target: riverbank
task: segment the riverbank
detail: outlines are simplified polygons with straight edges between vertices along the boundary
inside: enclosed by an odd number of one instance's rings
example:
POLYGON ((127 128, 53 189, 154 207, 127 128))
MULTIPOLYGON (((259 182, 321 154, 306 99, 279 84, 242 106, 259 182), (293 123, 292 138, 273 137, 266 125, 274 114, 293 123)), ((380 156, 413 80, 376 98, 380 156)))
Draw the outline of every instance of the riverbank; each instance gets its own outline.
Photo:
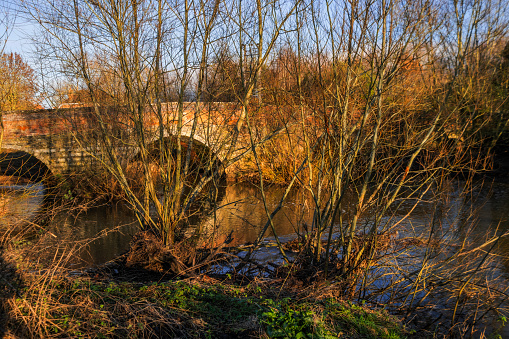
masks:
POLYGON ((60 268, 34 272, 22 271, 2 260, 2 284, 2 299, 4 307, 3 322, 6 326, 0 333, 7 337, 33 337, 56 338, 68 337, 187 338, 404 338, 411 334, 397 319, 381 309, 373 310, 335 298, 331 290, 324 286, 320 289, 293 290, 284 287, 284 281, 255 278, 251 279, 235 279, 230 276, 216 277, 202 275, 182 280, 167 280, 160 276, 136 274, 141 280, 133 278, 132 272, 105 271, 77 276, 60 268))
MULTIPOLYGON (((4 242, 0 250, 0 325, 0 338, 67 338, 72 337, 95 338, 356 338, 470 338, 461 326, 447 326, 452 314, 442 309, 445 305, 439 303, 414 309, 404 307, 393 313, 398 307, 397 302, 373 303, 345 296, 343 283, 337 279, 320 279, 318 274, 303 270, 294 265, 276 264, 269 265, 279 274, 243 274, 229 270, 223 271, 228 273, 211 273, 218 270, 207 270, 207 274, 197 274, 189 272, 177 275, 170 270, 158 270, 129 263, 127 254, 103 265, 79 270, 67 268, 66 261, 71 253, 69 249, 55 255, 50 265, 24 255, 34 246, 30 242, 4 242)), ((502 316, 490 325, 480 323, 475 332, 478 338, 498 338, 506 322, 502 316)))

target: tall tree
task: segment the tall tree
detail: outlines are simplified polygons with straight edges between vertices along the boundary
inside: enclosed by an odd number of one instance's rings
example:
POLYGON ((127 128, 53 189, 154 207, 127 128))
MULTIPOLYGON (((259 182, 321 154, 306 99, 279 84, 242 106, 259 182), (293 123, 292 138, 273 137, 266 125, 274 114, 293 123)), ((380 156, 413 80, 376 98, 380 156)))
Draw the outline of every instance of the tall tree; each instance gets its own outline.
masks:
POLYGON ((33 109, 38 106, 36 96, 38 88, 36 76, 34 70, 25 62, 19 54, 14 53, 0 55, 0 111, 33 109))

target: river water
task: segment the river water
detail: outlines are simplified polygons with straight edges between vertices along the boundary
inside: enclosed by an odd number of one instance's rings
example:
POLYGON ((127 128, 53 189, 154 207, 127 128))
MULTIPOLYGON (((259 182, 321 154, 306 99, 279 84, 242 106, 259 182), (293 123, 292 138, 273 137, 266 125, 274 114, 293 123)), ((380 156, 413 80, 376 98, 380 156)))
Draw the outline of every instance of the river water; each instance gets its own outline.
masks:
MULTIPOLYGON (((120 204, 71 211, 64 209, 47 217, 43 224, 49 232, 47 246, 55 243, 77 244, 77 256, 70 261, 71 266, 80 267, 104 263, 125 252, 128 248, 130 239, 137 230, 136 220, 128 208, 120 204)), ((501 233, 509 230, 509 182, 494 182, 475 185, 469 194, 462 194, 464 183, 456 182, 450 186, 444 199, 445 203, 440 222, 442 227, 455 229, 455 236, 466 237, 480 243, 495 232, 501 233), (467 233, 467 225, 474 225, 467 233)), ((239 245, 252 242, 257 238, 267 219, 259 191, 255 186, 248 184, 233 184, 227 186, 216 210, 201 218, 200 224, 209 241, 215 245, 228 241, 230 246, 239 245)), ((40 184, 20 184, 0 187, 0 220, 1 230, 16 224, 29 224, 35 221, 43 205, 46 187, 40 184)), ((288 197, 283 207, 274 220, 277 233, 285 240, 290 239, 297 232, 303 232, 303 225, 311 225, 312 215, 312 199, 302 190, 294 190, 288 197)), ((436 205, 429 203, 419 203, 416 208, 413 202, 407 202, 393 212, 386 222, 401 223, 399 237, 421 236, 436 216, 433 212, 436 205)), ((269 187, 266 191, 269 212, 276 207, 285 189, 278 187, 269 187)), ((509 255, 509 240, 502 240, 497 246, 497 252, 504 256, 509 255)), ((265 236, 270 238, 272 234, 269 230, 265 236)), ((509 273, 509 263, 505 270, 509 273)))

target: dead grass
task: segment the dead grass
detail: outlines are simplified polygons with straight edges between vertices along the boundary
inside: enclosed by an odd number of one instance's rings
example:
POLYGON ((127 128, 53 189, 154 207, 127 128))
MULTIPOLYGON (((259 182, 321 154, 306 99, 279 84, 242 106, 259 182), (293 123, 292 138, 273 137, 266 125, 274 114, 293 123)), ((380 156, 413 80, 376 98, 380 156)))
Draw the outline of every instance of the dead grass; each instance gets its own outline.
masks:
POLYGON ((114 266, 108 265, 99 270, 72 271, 65 267, 69 259, 79 247, 71 246, 56 252, 50 262, 37 261, 31 252, 37 239, 30 245, 18 243, 22 233, 2 237, 0 255, 0 296, 2 303, 0 314, 4 327, 0 329, 0 335, 9 338, 67 338, 72 337, 95 338, 165 338, 258 338, 277 337, 277 329, 282 326, 289 331, 287 337, 292 337, 301 332, 308 336, 323 337, 328 334, 345 338, 399 338, 404 331, 395 318, 391 318, 387 314, 354 307, 326 294, 306 294, 301 291, 285 287, 280 279, 247 278, 242 276, 232 277, 227 275, 211 277, 203 274, 181 280, 169 280, 175 271, 166 265, 168 255, 175 253, 163 248, 152 234, 145 232, 134 237, 131 250, 123 264, 114 266), (372 313, 371 320, 368 326, 358 321, 372 313))

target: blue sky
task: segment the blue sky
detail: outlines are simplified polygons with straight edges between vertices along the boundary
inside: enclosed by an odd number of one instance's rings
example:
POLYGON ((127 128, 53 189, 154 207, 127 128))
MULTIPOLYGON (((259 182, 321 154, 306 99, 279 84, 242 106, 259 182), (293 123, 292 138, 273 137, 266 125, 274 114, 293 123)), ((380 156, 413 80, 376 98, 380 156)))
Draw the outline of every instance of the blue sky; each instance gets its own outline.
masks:
POLYGON ((7 27, 0 22, 0 36, 8 28, 9 35, 5 46, 4 53, 14 52, 19 53, 27 62, 30 58, 29 55, 32 49, 32 41, 29 36, 32 35, 36 27, 16 11, 20 2, 19 0, 0 0, 0 21, 2 20, 7 16, 8 20, 11 24, 14 20, 14 25, 7 27))

